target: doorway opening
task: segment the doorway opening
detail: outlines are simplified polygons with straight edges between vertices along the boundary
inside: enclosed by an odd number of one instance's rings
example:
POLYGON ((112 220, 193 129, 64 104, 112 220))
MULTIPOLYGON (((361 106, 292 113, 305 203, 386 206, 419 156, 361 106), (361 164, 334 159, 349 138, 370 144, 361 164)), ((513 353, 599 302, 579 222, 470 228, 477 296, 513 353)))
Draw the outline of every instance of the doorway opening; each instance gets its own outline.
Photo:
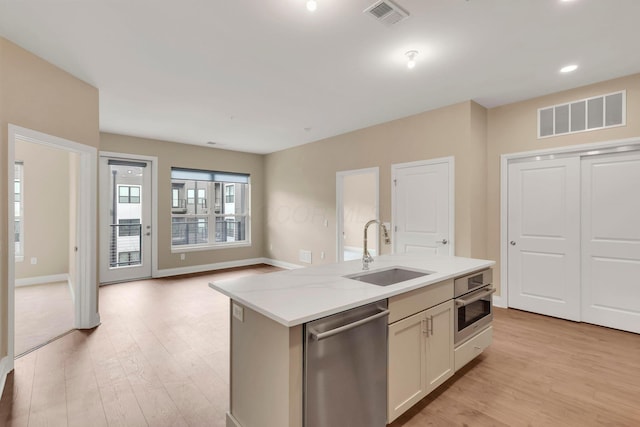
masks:
POLYGON ((10 260, 8 264, 9 293, 8 298, 8 355, 12 365, 15 356, 26 352, 34 345, 39 346, 73 328, 86 329, 97 326, 100 322, 97 310, 97 295, 95 265, 95 238, 96 208, 96 148, 10 124, 8 128, 8 161, 9 203, 8 213, 9 233, 7 253, 10 260), (46 332, 49 326, 43 312, 36 307, 40 305, 50 307, 59 304, 66 316, 57 332, 46 332), (22 333, 22 319, 27 319, 35 325, 33 332, 41 337, 25 341, 24 336, 16 337, 16 333, 22 333))
MULTIPOLYGON (((336 176, 337 212, 337 261, 339 262, 363 258, 363 232, 365 223, 372 219, 379 220, 379 167, 337 172, 336 176)), ((379 254, 379 249, 378 227, 371 227, 369 239, 370 243, 369 252, 374 256, 379 254)))
POLYGON ((99 267, 101 284, 115 283, 152 277, 156 251, 154 221, 155 214, 154 203, 155 175, 154 170, 155 158, 114 153, 101 153, 99 164, 100 213, 99 217, 100 231, 99 267))

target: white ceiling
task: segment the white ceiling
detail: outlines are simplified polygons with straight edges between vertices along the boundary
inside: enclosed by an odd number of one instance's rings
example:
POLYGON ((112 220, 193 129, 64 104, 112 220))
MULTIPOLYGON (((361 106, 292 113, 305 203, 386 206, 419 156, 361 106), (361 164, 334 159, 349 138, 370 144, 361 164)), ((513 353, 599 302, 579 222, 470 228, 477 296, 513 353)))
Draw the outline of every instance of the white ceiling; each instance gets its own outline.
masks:
POLYGON ((12 41, 100 89, 100 127, 102 131, 202 145, 214 140, 219 148, 260 153, 268 153, 469 99, 488 107, 492 107, 608 79, 640 72, 640 57, 637 53, 640 0, 396 0, 412 16, 389 28, 362 13, 374 0, 318 0, 318 10, 310 14, 301 0, 0 0, 0 35, 12 41), (408 70, 404 53, 414 48, 420 52, 416 69, 408 70), (572 62, 581 67, 569 75, 559 74, 559 68, 572 62))

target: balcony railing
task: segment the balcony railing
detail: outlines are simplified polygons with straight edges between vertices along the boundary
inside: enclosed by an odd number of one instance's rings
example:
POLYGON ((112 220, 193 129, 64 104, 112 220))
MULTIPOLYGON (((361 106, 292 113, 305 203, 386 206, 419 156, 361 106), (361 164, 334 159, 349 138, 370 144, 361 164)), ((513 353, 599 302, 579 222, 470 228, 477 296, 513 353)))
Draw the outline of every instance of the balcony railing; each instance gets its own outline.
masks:
POLYGON ((109 264, 111 268, 141 265, 142 261, 142 224, 111 224, 111 229, 109 257, 109 264))

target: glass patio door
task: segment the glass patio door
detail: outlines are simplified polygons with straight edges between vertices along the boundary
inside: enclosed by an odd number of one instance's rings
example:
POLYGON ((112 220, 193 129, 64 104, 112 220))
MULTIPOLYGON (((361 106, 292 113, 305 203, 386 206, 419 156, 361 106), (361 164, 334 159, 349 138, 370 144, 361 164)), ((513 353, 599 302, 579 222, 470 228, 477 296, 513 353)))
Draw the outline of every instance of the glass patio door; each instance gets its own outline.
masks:
POLYGON ((99 217, 100 229, 100 283, 110 283, 134 280, 151 277, 151 248, 152 240, 151 207, 151 162, 100 156, 100 213, 99 217))

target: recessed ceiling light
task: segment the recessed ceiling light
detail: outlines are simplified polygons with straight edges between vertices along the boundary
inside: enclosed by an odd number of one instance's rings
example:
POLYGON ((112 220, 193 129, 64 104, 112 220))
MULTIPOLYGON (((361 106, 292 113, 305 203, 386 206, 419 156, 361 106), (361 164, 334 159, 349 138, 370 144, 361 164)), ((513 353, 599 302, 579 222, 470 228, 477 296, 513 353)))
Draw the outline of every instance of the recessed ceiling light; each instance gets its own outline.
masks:
POLYGON ((317 8, 317 2, 314 0, 308 0, 306 4, 307 10, 311 12, 315 11, 317 8))
POLYGON ((577 65, 573 64, 572 65, 568 65, 560 69, 560 72, 563 73, 569 73, 575 71, 578 67, 577 65))
POLYGON ((210 145, 215 145, 218 143, 213 141, 209 141, 205 144, 210 145))

